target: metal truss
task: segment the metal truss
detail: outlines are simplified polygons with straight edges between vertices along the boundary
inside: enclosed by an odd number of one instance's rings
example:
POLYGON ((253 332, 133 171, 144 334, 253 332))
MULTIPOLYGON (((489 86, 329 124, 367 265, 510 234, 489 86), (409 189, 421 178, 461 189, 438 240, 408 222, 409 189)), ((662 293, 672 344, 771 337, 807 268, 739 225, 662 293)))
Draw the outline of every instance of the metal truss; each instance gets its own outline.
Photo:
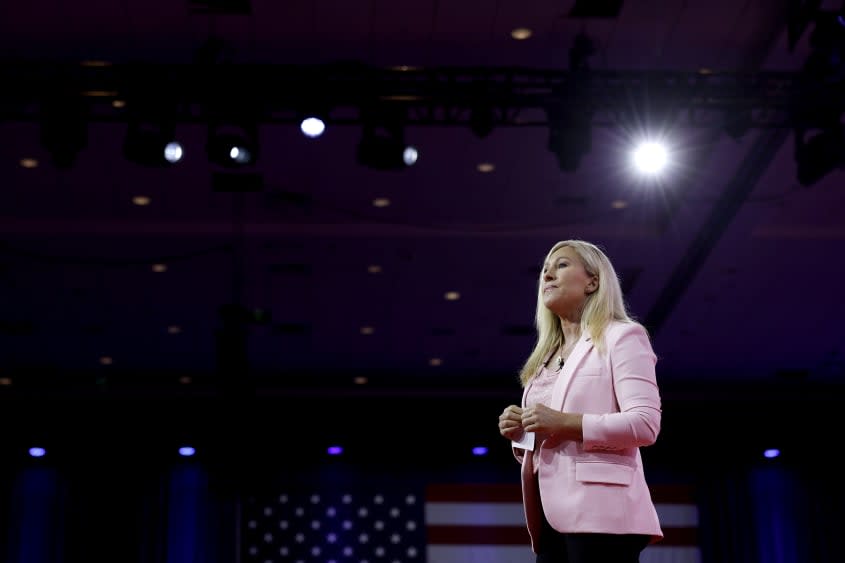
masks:
POLYGON ((578 113, 591 116, 594 123, 608 123, 652 113, 675 112, 692 125, 712 125, 715 115, 743 116, 746 127, 783 127, 794 123, 797 108, 822 108, 837 113, 844 99, 842 86, 808 80, 799 73, 781 72, 733 73, 709 71, 570 71, 517 68, 478 67, 470 68, 376 68, 354 63, 343 63, 307 66, 238 64, 66 64, 22 63, 0 65, 4 87, 0 96, 0 121, 38 120, 40 104, 47 100, 80 99, 90 121, 124 121, 146 115, 178 122, 211 122, 215 120, 240 120, 260 123, 297 122, 305 112, 320 112, 332 122, 354 124, 369 118, 399 119, 406 125, 513 127, 547 125, 551 115, 578 113))

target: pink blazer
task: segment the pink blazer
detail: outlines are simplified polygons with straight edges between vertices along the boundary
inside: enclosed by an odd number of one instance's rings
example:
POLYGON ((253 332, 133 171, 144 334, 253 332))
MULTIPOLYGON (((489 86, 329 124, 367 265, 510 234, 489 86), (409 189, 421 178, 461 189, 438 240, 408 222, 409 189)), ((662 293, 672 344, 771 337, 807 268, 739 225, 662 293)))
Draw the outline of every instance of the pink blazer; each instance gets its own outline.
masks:
MULTIPOLYGON (((582 533, 639 534, 650 535, 652 543, 662 539, 663 535, 644 475, 639 447, 653 444, 659 434, 661 418, 661 402, 655 374, 656 358, 644 328, 634 323, 612 322, 605 332, 606 352, 600 355, 587 334, 583 335, 568 358, 554 387, 550 407, 568 412, 583 413, 583 442, 547 440, 534 445, 539 449, 536 474, 532 453, 515 448, 514 453, 521 464, 522 489, 526 521, 533 551, 537 551, 541 527, 539 493, 546 518, 552 527, 561 532, 582 533)), ((523 390, 523 408, 531 382, 523 390)))

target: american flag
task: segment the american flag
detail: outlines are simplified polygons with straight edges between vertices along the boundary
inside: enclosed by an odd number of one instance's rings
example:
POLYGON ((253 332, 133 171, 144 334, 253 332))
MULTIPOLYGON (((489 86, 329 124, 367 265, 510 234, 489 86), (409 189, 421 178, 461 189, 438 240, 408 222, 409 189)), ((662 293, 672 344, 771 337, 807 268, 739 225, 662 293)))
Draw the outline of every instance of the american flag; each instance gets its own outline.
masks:
MULTIPOLYGON (((249 563, 459 563, 473 562, 498 563, 533 563, 535 559, 525 530, 519 485, 511 483, 484 483, 431 484, 422 487, 402 486, 401 481, 365 489, 358 487, 336 490, 298 487, 248 499, 243 509, 242 560, 249 563)), ((664 541, 645 548, 640 563, 701 563, 701 554, 697 542, 698 513, 691 487, 684 485, 656 485, 652 491, 665 536, 664 541)))
POLYGON ((388 486, 363 488, 358 486, 335 490, 322 488, 309 490, 300 486, 269 495, 247 499, 242 514, 243 530, 242 537, 243 561, 251 563, 377 563, 422 563, 427 561, 426 552, 423 491, 393 483, 388 486))

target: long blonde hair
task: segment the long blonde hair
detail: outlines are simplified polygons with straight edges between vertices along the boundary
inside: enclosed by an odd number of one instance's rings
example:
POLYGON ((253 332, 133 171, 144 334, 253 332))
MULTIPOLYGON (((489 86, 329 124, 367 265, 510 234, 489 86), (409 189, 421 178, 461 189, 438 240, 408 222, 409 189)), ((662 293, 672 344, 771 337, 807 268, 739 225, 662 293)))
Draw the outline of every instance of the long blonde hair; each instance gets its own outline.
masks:
MULTIPOLYGON (((577 254, 588 275, 598 277, 598 289, 587 295, 580 321, 582 333, 588 333, 599 352, 604 353, 604 331, 611 321, 636 322, 627 312, 619 280, 614 268, 608 257, 597 245, 581 240, 564 240, 556 243, 547 254, 543 264, 547 263, 552 254, 563 247, 569 247, 577 254)), ((537 331, 537 341, 533 350, 525 362, 520 372, 520 381, 523 386, 533 377, 555 349, 563 343, 564 338, 559 317, 545 306, 543 300, 543 273, 541 268, 538 284, 535 323, 537 331)))

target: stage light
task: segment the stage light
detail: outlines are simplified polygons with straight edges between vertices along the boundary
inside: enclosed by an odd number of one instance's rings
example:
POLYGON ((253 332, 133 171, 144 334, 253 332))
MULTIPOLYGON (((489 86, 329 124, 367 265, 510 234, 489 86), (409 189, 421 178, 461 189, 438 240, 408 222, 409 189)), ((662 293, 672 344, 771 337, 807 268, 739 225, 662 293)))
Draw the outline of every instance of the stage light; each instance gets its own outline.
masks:
POLYGON ((405 143, 403 134, 400 129, 389 130, 376 127, 369 127, 365 126, 363 134, 357 148, 356 156, 360 165, 379 170, 398 170, 414 165, 417 161, 419 154, 416 148, 405 143))
POLYGON ((206 147, 209 160, 214 163, 225 167, 236 168, 253 164, 257 161, 259 154, 259 148, 256 127, 241 127, 229 125, 217 125, 209 127, 209 134, 206 147))
POLYGON ((417 148, 406 143, 404 131, 405 109, 399 106, 387 104, 370 104, 361 108, 362 136, 357 146, 356 155, 357 162, 364 166, 378 170, 399 170, 412 166, 417 162, 419 155, 417 148))
POLYGON ((300 128, 303 134, 310 138, 315 138, 322 135, 326 128, 325 123, 320 117, 310 116, 302 120, 300 124, 300 128))
POLYGON ((560 170, 566 172, 574 172, 579 167, 581 160, 591 149, 591 121, 590 116, 579 110, 560 107, 554 107, 547 110, 549 127, 549 133, 547 146, 557 159, 560 170))
POLYGON ((647 141, 639 144, 632 152, 632 162, 636 170, 641 173, 649 175, 654 175, 658 174, 664 170, 668 162, 668 154, 665 147, 660 143, 652 141, 647 141))
POLYGON ((405 144, 404 140, 372 134, 364 136, 359 143, 356 156, 359 163, 367 167, 379 170, 396 170, 406 168, 415 164, 418 158, 418 152, 416 148, 405 144))
POLYGON ((184 154, 182 146, 175 138, 175 134, 172 126, 168 127, 149 123, 134 122, 129 124, 123 146, 124 156, 130 161, 145 166, 154 167, 171 165, 181 161, 184 154))
POLYGON ((164 156, 167 161, 171 163, 175 163, 180 161, 183 156, 183 152, 182 145, 175 141, 171 141, 166 144, 164 150, 164 156))
POLYGON ((412 146, 406 146, 403 151, 403 161, 406 166, 410 166, 416 163, 418 156, 418 152, 416 148, 412 146))

